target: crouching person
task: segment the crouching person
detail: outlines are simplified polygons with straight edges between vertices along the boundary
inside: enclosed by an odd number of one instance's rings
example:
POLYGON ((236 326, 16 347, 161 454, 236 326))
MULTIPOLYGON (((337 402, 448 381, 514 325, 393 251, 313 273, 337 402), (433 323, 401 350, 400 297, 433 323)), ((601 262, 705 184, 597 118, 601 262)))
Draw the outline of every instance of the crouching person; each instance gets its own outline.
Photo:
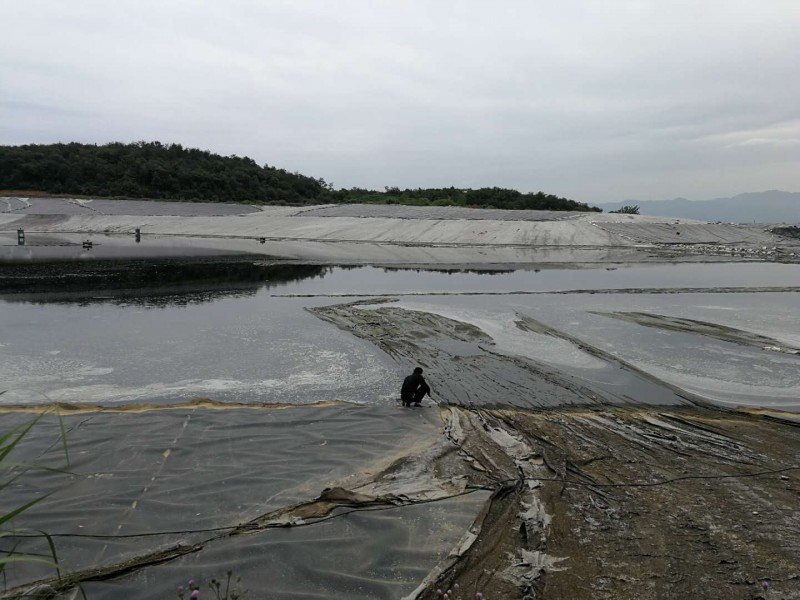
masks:
POLYGON ((405 378, 401 388, 401 401, 403 406, 412 406, 410 405, 420 406, 422 400, 426 394, 429 396, 431 390, 423 376, 423 369, 420 367, 416 367, 411 375, 405 378))

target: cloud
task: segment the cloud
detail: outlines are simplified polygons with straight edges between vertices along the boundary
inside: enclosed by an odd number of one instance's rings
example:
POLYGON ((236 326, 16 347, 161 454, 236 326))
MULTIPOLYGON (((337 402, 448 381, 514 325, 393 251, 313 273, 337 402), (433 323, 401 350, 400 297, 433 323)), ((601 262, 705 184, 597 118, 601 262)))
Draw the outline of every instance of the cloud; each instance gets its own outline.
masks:
POLYGON ((760 146, 795 146, 800 144, 800 138, 749 138, 728 146, 733 148, 737 147, 760 146))
MULTIPOLYGON (((0 42, 0 98, 4 122, 0 143, 158 139, 243 156, 330 180, 341 186, 501 185, 556 193, 587 200, 614 200, 610 194, 675 196, 675 185, 691 196, 719 196, 742 191, 701 173, 742 165, 745 149, 751 190, 774 187, 775 164, 795 158, 797 136, 758 132, 799 119, 796 34, 800 19, 794 0, 759 3, 708 0, 702 3, 574 0, 546 4, 512 0, 495 6, 473 0, 426 2, 421 0, 353 1, 235 1, 223 3, 177 1, 66 2, 31 0, 0 5, 5 30, 0 42), (661 176, 680 171, 680 181, 661 176)), ((788 173, 780 180, 800 190, 800 176, 788 173)))
POLYGON ((757 150, 766 147, 771 147, 775 149, 780 149, 784 148, 790 150, 800 143, 800 118, 787 121, 774 123, 764 127, 742 129, 698 137, 696 142, 701 144, 728 150, 753 148, 757 150))

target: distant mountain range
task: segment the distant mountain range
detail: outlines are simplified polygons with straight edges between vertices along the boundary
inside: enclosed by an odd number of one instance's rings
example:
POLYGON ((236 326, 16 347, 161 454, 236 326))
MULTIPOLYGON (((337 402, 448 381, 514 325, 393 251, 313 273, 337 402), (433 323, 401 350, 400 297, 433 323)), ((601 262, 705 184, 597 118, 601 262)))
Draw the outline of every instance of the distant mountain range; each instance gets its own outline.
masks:
POLYGON ((692 201, 681 197, 671 200, 649 201, 626 200, 622 202, 595 204, 605 212, 618 209, 626 205, 639 205, 641 215, 661 216, 694 219, 714 222, 719 221, 741 223, 800 223, 800 193, 771 190, 763 192, 740 194, 732 197, 701 201, 692 201))

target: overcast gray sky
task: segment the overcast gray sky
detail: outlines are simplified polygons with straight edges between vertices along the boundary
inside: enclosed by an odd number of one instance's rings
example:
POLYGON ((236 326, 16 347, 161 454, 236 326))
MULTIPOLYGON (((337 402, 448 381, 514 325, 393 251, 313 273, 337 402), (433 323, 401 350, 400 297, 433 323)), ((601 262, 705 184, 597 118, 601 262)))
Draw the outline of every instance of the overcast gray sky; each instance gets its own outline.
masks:
POLYGON ((800 191, 800 0, 625 0, 497 1, 447 0, 348 1, 0 0, 0 144, 157 140, 243 156, 330 181, 337 187, 498 186, 553 193, 588 202, 685 197, 702 199, 768 189, 800 191))

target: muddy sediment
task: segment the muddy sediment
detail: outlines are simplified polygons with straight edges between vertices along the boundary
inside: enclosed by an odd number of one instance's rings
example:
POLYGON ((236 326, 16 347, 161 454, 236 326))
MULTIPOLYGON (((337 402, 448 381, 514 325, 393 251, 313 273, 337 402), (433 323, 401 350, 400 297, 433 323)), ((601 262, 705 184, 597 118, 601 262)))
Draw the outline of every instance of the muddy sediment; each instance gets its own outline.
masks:
MULTIPOLYGON (((614 363, 623 373, 629 389, 639 391, 635 399, 613 387, 590 383, 584 379, 531 358, 501 353, 490 336, 475 326, 426 312, 409 310, 384 304, 368 308, 367 300, 353 303, 308 309, 315 315, 375 344, 382 350, 402 363, 419 364, 437 374, 436 397, 461 406, 516 406, 522 408, 543 408, 565 406, 630 404, 679 405, 704 402, 688 392, 677 390, 587 344, 571 338, 583 348, 614 363)), ((543 326, 524 316, 516 324, 523 330, 541 330, 543 326)))
MULTIPOLYGON (((791 420, 715 408, 673 389, 661 391, 676 401, 654 402, 645 395, 621 398, 529 360, 497 353, 490 337, 476 327, 431 314, 363 302, 312 309, 315 314, 373 343, 402 363, 419 363, 437 374, 437 398, 449 407, 445 409, 446 432, 464 463, 484 485, 490 481, 495 490, 469 532, 469 544, 433 573, 411 597, 437 598, 437 588, 470 597, 479 590, 490 598, 764 598, 764 581, 776 598, 800 598, 800 515, 800 427, 791 420)), ((538 330, 537 323, 521 322, 517 326, 554 336, 559 332, 538 330)))
POLYGON ((778 598, 800 598, 800 571, 798 567, 800 523, 796 509, 800 500, 799 427, 740 415, 697 408, 638 409, 623 407, 598 410, 567 410, 531 411, 515 409, 480 410, 460 417, 481 426, 470 428, 465 453, 471 448, 502 447, 495 440, 504 437, 515 441, 516 449, 505 451, 515 465, 476 454, 473 458, 484 470, 506 478, 470 551, 420 597, 436 598, 436 588, 460 588, 502 598, 665 598, 670 597, 761 598, 763 580, 778 598))

